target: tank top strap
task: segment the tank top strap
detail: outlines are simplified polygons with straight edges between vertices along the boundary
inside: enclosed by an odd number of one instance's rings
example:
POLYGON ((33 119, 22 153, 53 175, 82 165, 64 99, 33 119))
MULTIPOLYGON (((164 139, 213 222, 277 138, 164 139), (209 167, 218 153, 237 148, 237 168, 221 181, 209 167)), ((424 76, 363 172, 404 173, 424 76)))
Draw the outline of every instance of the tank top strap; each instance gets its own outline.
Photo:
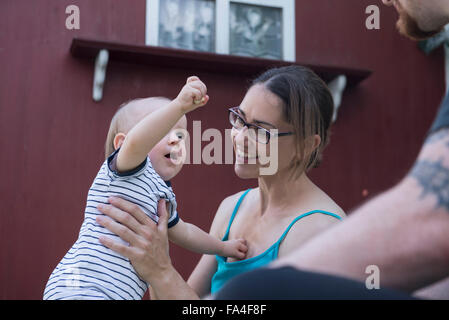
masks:
POLYGON ((302 214, 294 219, 287 228, 281 236, 277 242, 277 248, 284 239, 294 224, 301 219, 307 216, 317 213, 321 213, 326 215, 331 216, 340 220, 342 219, 340 216, 336 215, 336 214, 321 210, 314 210, 306 213, 302 214))
POLYGON ((224 236, 222 240, 225 241, 228 239, 230 228, 232 223, 239 208, 243 200, 248 193, 251 189, 248 189, 241 195, 238 201, 235 206, 233 211, 227 228, 224 236))

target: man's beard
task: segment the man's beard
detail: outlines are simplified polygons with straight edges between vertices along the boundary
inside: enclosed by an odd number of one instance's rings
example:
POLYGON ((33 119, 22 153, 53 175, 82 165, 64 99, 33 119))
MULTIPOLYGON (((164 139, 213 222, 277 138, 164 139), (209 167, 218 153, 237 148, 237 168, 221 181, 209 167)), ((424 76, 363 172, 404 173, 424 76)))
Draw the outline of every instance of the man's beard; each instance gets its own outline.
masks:
POLYGON ((432 31, 425 31, 420 28, 416 20, 409 15, 404 9, 400 7, 401 8, 397 8, 400 16, 396 26, 401 34, 411 39, 416 40, 421 40, 429 38, 439 33, 443 29, 432 31))

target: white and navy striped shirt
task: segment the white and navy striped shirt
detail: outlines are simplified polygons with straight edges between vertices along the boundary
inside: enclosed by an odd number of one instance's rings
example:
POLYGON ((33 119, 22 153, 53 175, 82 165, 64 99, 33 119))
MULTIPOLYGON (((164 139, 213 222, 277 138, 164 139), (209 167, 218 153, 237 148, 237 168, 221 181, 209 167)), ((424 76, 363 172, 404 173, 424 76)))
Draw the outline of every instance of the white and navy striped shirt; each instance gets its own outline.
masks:
POLYGON ((165 199, 169 204, 169 211, 170 217, 168 223, 169 228, 173 226, 180 220, 177 213, 175 196, 169 183, 165 183, 159 175, 154 170, 148 157, 137 169, 124 173, 119 173, 111 169, 117 154, 118 149, 104 162, 89 191, 87 201, 84 220, 77 240, 60 262, 50 276, 44 291, 44 299, 103 299, 116 300, 141 299, 147 290, 147 284, 139 277, 128 259, 103 246, 99 241, 99 236, 104 235, 124 243, 120 238, 101 226, 96 221, 96 216, 103 214, 96 209, 98 204, 107 202, 108 197, 114 195, 136 203, 156 222, 158 221, 157 210, 157 203, 159 199, 165 199))

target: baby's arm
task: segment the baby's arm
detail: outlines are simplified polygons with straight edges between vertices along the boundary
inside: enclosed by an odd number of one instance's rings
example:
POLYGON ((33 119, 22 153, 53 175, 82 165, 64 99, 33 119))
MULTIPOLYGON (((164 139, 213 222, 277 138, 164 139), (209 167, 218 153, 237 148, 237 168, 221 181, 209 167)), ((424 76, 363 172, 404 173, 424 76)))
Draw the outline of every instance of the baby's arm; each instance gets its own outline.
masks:
POLYGON ((176 98, 166 106, 159 109, 149 114, 128 132, 118 154, 116 164, 117 170, 121 172, 132 170, 137 167, 144 161, 151 150, 171 129, 179 120, 183 115, 199 107, 203 106, 208 102, 207 89, 203 82, 197 77, 189 77, 186 84, 176 98))
POLYGON ((238 259, 244 259, 247 251, 246 241, 242 239, 225 241, 221 241, 217 238, 209 234, 192 224, 180 220, 177 224, 168 230, 169 239, 176 244, 191 251, 203 254, 215 254, 227 257, 232 257, 238 259))

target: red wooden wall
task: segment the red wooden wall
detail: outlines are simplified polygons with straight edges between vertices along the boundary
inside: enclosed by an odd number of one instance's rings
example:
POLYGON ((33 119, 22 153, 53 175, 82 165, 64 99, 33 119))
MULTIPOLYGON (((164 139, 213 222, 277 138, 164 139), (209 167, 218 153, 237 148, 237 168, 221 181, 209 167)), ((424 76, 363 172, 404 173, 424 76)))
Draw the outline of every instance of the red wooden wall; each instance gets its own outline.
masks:
MULTIPOLYGON (((195 65, 189 70, 149 67, 113 62, 108 66, 104 100, 95 104, 91 98, 93 70, 92 61, 75 59, 68 52, 73 37, 85 37, 139 44, 143 44, 145 36, 145 0, 38 0, 1 0, 0 5, 0 242, 0 299, 40 299, 49 274, 76 238, 82 221, 87 191, 103 159, 103 147, 109 121, 116 107, 122 102, 131 98, 160 95, 175 97, 188 75, 197 74, 207 83, 211 100, 209 107, 189 115, 189 127, 192 120, 202 120, 202 128, 228 128, 226 108, 240 103, 246 89, 247 79, 238 75, 221 75, 195 71, 195 65), (81 30, 65 29, 65 7, 71 4, 79 5, 81 13, 81 30)), ((399 36, 395 29, 396 14, 392 8, 381 7, 381 30, 369 31, 365 28, 365 7, 378 1, 364 0, 296 0, 296 33, 297 61, 313 64, 325 64, 372 69, 374 74, 359 86, 346 92, 337 123, 333 129, 332 141, 325 155, 322 166, 311 173, 312 179, 347 211, 365 201, 362 190, 368 190, 368 198, 395 183, 407 172, 431 123, 444 90, 443 54, 440 50, 427 57, 417 49, 416 44, 399 36)), ((255 185, 255 181, 244 181, 236 178, 231 165, 188 165, 173 181, 182 217, 208 230, 216 209, 223 198, 242 189, 255 185)), ((187 278, 200 256, 173 246, 171 251, 172 259, 183 276, 187 278)))

